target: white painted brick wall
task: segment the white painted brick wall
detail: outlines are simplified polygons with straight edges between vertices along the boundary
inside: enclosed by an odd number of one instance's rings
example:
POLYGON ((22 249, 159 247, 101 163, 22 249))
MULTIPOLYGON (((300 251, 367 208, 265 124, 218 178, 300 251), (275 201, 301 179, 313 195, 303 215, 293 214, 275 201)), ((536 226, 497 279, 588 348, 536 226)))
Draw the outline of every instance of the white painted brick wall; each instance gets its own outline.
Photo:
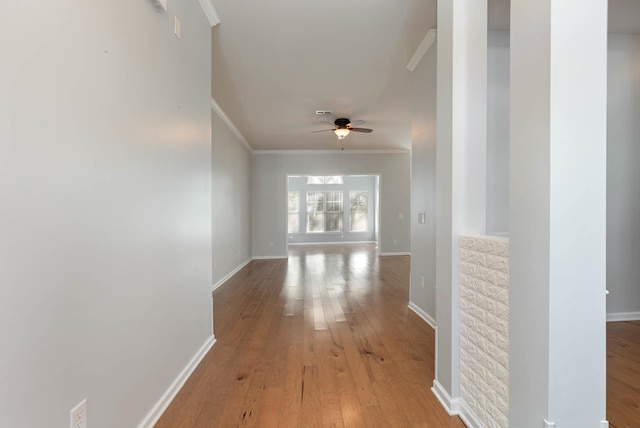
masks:
POLYGON ((480 236, 461 236, 460 241, 460 387, 462 401, 481 423, 487 428, 508 428, 509 400, 509 323, 509 243, 508 239, 480 236))

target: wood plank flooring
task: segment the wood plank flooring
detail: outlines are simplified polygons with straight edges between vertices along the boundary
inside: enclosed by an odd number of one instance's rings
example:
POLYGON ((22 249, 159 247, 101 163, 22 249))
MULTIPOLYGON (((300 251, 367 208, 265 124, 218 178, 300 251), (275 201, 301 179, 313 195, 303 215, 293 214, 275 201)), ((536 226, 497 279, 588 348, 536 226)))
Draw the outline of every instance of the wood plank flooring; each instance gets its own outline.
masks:
POLYGON ((607 416, 611 428, 629 428, 640 427, 640 321, 631 322, 613 322, 607 323, 607 416))
MULTIPOLYGON (((448 416, 429 389, 434 376, 434 331, 407 308, 409 257, 377 257, 373 246, 315 247, 292 247, 289 260, 253 261, 213 294, 214 319, 217 342, 167 410, 156 427, 224 427, 247 426, 270 427, 465 427, 458 418, 448 416)), ((607 417, 612 428, 640 428, 640 322, 617 322, 607 324, 607 417)))
POLYGON ((217 343, 204 359, 155 427, 229 427, 234 426, 283 427, 465 427, 459 418, 448 416, 430 390, 434 376, 434 331, 408 309, 409 256, 378 257, 373 246, 355 246, 291 247, 288 260, 253 261, 214 293, 214 321, 217 343))

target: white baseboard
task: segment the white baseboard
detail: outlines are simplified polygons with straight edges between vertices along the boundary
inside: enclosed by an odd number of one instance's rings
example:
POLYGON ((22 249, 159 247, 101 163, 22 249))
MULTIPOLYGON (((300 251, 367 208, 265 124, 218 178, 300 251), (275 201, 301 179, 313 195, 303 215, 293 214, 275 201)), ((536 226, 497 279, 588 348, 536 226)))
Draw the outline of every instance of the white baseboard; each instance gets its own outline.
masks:
POLYGON ((421 318, 430 326, 435 330, 436 326, 436 320, 423 310, 414 303, 409 301, 408 308, 411 310, 415 313, 421 318))
POLYGON ((636 321, 640 320, 640 312, 624 312, 620 313, 608 313, 607 316, 607 322, 626 321, 636 321))
POLYGON ((252 261, 251 257, 243 262, 232 271, 226 275, 212 286, 212 291, 214 291, 222 285, 234 275, 252 261))
POLYGON ((151 428, 155 425, 169 405, 181 389, 190 376, 210 349, 212 348, 216 341, 212 334, 206 341, 178 375, 138 426, 138 428, 151 428))
POLYGON ((255 256, 251 258, 254 260, 271 260, 286 259, 289 257, 286 255, 276 255, 272 256, 255 256))
POLYGON ((461 398, 452 398, 437 380, 433 380, 433 384, 432 391, 447 413, 452 416, 459 416, 466 426, 468 428, 483 428, 484 426, 461 398))
POLYGON ((459 416, 467 427, 468 428, 483 428, 484 426, 478 419, 476 415, 472 411, 464 400, 460 399, 460 409, 459 416))
POLYGON ((292 242, 288 243, 288 246, 303 246, 324 245, 347 245, 370 244, 376 244, 376 241, 334 241, 330 242, 292 242))
POLYGON ((432 391, 438 400, 449 415, 455 416, 460 414, 460 403, 459 398, 451 398, 447 392, 437 380, 434 380, 433 383, 432 391))
POLYGON ((411 256, 411 252, 387 252, 383 253, 378 254, 381 256, 411 256))

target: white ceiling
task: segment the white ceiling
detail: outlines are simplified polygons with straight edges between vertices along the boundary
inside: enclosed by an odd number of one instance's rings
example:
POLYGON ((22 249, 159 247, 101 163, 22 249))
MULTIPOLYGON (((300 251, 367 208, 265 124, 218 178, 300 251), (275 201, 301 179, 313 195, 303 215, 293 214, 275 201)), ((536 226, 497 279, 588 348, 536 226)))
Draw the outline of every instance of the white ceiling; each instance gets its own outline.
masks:
MULTIPOLYGON (((436 28, 436 0, 326 0, 319 2, 292 0, 259 1, 246 3, 240 0, 214 0, 214 5, 222 23, 213 29, 213 97, 255 150, 321 150, 342 148, 378 150, 409 150, 411 144, 410 73, 405 67, 429 29, 436 28), (340 143, 331 131, 312 135, 311 131, 332 128, 322 121, 331 122, 338 117, 367 121, 362 127, 373 128, 372 134, 351 133, 340 143), (316 116, 315 110, 332 110, 332 116, 316 116)), ((640 0, 610 0, 610 31, 640 33, 640 0)), ((489 24, 491 29, 509 29, 509 0, 489 0, 489 24)))

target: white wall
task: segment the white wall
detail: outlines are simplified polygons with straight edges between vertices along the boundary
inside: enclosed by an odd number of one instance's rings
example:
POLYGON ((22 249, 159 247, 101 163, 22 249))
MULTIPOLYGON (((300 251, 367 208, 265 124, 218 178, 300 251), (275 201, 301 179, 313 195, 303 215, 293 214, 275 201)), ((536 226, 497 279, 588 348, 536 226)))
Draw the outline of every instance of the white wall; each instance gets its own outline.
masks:
POLYGON ((437 223, 436 254, 436 303, 437 309, 436 378, 434 382, 434 391, 447 406, 454 406, 450 399, 459 397, 459 336, 458 325, 459 303, 459 250, 458 239, 461 234, 484 234, 486 230, 486 193, 487 81, 487 1, 453 1, 438 0, 437 68, 437 223))
POLYGON ((607 299, 607 313, 611 316, 630 316, 638 319, 640 309, 640 265, 637 259, 640 249, 640 173, 638 166, 640 162, 640 88, 640 36, 632 35, 610 34, 608 54, 608 93, 607 178, 607 287, 610 293, 607 299))
MULTIPOLYGON (((640 265, 636 264, 635 253, 640 241, 640 223, 637 219, 640 208, 640 194, 636 191, 640 178, 636 165, 640 162, 640 148, 637 143, 640 132, 640 123, 637 119, 640 113, 640 35, 609 34, 608 59, 607 212, 607 287, 611 293, 607 300, 607 312, 609 316, 638 317, 640 310, 640 265)), ((509 32, 491 31, 489 35, 489 66, 487 166, 487 229, 489 233, 508 231, 508 218, 504 217, 505 207, 508 213, 508 166, 509 152, 508 146, 509 94, 509 32)))
POLYGON ((606 327, 605 323, 606 241, 606 204, 607 2, 603 0, 525 0, 511 3, 510 188, 510 422, 514 428, 544 426, 544 419, 560 427, 601 427, 606 413, 606 327), (580 19, 576 19, 575 10, 580 10, 580 19))
POLYGON ((251 259, 251 155, 249 151, 229 128, 216 112, 212 112, 212 209, 213 247, 213 279, 214 285, 219 285, 231 273, 251 259))
POLYGON ((286 184, 288 175, 330 175, 349 174, 380 175, 380 235, 379 242, 381 253, 408 253, 410 249, 410 153, 357 153, 336 151, 335 153, 329 152, 303 154, 282 152, 264 153, 253 153, 252 158, 252 257, 286 257, 286 218, 287 213, 286 184))
POLYGON ((411 74, 412 114, 412 148, 411 247, 411 278, 410 301, 435 321, 435 291, 436 271, 435 266, 436 234, 436 67, 437 49, 435 42, 411 74), (425 213, 425 223, 418 224, 418 213, 425 213), (421 277, 424 278, 425 288, 421 284, 421 277))
POLYGON ((148 1, 87 2, 78 0, 64 0, 58 3, 2 2, 0 8, 2 66, 0 70, 0 257, 0 336, 3 340, 0 355, 0 425, 7 427, 68 427, 70 409, 86 397, 90 428, 131 427, 139 423, 198 349, 211 337, 210 88, 210 26, 197 2, 169 2, 169 12, 159 14, 148 1), (174 14, 182 20, 182 41, 172 34, 174 14))
POLYGON ((488 31, 488 46, 487 131, 487 234, 498 234, 507 233, 509 229, 509 73, 509 31, 488 31))
MULTIPOLYGON (((413 136, 412 147, 412 246, 411 301, 430 316, 435 318, 435 221, 436 199, 435 174, 436 100, 436 63, 437 49, 435 43, 423 58, 411 75, 412 85, 413 136), (426 224, 418 224, 418 212, 426 212, 426 224), (420 277, 425 277, 425 288, 420 287, 420 277)), ((487 234, 500 234, 508 232, 509 196, 509 31, 488 31, 487 140, 487 234)))

